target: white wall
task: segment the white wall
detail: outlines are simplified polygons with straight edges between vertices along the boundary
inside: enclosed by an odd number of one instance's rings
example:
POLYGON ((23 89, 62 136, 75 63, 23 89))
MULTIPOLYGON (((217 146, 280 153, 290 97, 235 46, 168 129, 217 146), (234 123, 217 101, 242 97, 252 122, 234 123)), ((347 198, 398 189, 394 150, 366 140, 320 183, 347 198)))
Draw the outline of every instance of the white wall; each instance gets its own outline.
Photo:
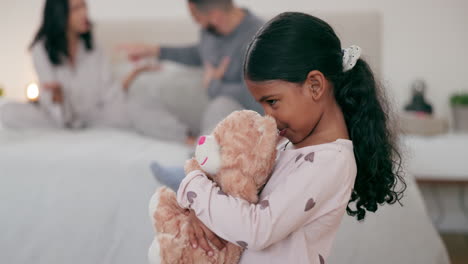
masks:
MULTIPOLYGON (((383 75, 384 81, 394 95, 399 106, 403 105, 408 100, 410 82, 417 78, 423 78, 428 82, 428 97, 435 105, 436 115, 449 117, 449 110, 447 103, 449 94, 455 91, 468 90, 468 32, 466 28, 468 24, 468 0, 396 0, 392 1, 378 0, 329 0, 325 1, 307 0, 237 0, 239 4, 250 8, 254 11, 270 13, 292 10, 296 11, 307 10, 342 12, 371 10, 381 12, 383 16, 383 75)), ((21 99, 24 97, 24 85, 35 78, 26 49, 38 25, 44 0, 0 0, 0 32, 1 36, 0 47, 0 85, 4 86, 9 97, 21 99)), ((97 20, 119 19, 128 20, 155 17, 189 17, 184 0, 88 0, 93 18, 97 20)))

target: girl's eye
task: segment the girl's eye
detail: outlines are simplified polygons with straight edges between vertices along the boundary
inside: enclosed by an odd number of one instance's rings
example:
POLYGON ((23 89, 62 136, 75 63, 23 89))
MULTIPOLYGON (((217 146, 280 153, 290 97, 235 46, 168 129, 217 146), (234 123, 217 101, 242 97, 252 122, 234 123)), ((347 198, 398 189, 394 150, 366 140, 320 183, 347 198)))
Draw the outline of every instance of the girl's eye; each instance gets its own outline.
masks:
POLYGON ((267 100, 267 102, 270 106, 274 106, 278 101, 279 100, 267 100))

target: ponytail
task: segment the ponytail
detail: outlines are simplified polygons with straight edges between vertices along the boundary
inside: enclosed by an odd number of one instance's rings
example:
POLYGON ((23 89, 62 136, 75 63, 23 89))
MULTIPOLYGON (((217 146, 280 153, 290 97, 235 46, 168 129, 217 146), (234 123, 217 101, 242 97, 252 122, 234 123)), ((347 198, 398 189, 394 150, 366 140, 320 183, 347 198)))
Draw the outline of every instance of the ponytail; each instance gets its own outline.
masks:
POLYGON ((364 219, 367 210, 373 212, 377 210, 378 204, 388 203, 392 204, 401 199, 406 185, 402 175, 401 157, 397 149, 395 136, 390 125, 389 108, 383 89, 378 85, 368 64, 360 58, 354 67, 349 71, 342 73, 335 82, 334 92, 336 101, 341 108, 344 115, 349 134, 354 146, 354 152, 357 165, 357 174, 353 191, 347 209, 349 215, 356 216, 358 220, 364 219), (402 183, 402 190, 395 191, 398 180, 402 183), (351 209, 349 205, 352 201, 356 203, 356 209, 351 209))

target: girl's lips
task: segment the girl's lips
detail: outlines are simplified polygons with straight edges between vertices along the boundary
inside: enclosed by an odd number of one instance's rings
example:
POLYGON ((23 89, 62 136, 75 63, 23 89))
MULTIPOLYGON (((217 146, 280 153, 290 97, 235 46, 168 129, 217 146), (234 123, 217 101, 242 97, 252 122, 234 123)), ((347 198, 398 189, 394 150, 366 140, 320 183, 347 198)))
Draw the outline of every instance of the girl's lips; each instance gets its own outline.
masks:
POLYGON ((287 129, 285 128, 279 131, 279 135, 283 137, 286 133, 287 131, 287 129))

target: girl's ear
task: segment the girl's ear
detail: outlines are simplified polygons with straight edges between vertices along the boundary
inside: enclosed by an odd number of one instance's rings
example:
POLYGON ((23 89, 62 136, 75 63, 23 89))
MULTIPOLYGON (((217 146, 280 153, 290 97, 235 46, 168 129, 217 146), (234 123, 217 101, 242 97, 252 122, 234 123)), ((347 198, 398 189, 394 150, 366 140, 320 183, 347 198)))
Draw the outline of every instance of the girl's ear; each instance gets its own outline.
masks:
POLYGON ((307 88, 313 100, 316 101, 320 100, 324 94, 326 89, 327 81, 324 75, 320 71, 314 70, 310 72, 309 72, 306 80, 304 85, 305 85, 306 90, 307 88))

